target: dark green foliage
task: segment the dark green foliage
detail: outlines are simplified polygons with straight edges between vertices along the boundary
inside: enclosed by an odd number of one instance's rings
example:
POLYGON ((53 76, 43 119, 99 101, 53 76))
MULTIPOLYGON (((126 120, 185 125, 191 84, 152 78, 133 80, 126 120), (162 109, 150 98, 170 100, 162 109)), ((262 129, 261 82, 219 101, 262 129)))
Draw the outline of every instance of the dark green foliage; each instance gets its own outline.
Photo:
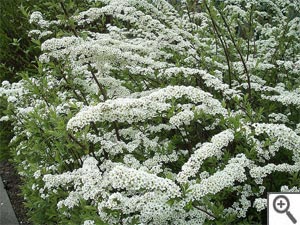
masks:
MULTIPOLYGON (((29 73, 35 71, 35 57, 40 53, 39 47, 34 44, 28 36, 28 32, 31 28, 28 19, 28 10, 34 6, 32 4, 39 1, 11 0, 1 0, 0 3, 0 83, 5 80, 12 82, 20 79, 18 73, 25 70, 29 73)), ((12 135, 10 122, 2 122, 0 124, 1 129, 0 132, 0 159, 9 158, 10 155, 8 146, 12 135)), ((4 116, 5 113, 6 103, 5 99, 0 99, 0 117, 4 116)))
POLYGON ((28 16, 27 12, 28 8, 28 1, 20 0, 1 0, 0 7, 0 49, 1 47, 0 56, 0 81, 6 80, 13 81, 19 80, 18 79, 17 73, 24 70, 34 70, 34 64, 35 58, 39 53, 39 49, 33 44, 28 36, 28 32, 31 27, 28 21, 28 16))

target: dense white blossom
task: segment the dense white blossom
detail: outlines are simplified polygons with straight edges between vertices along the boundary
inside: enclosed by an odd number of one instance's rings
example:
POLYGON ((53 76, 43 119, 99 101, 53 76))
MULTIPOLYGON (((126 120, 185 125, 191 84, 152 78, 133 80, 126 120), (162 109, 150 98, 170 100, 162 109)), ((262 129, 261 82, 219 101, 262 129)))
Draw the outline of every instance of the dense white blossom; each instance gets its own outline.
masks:
POLYGON ((235 181, 243 182, 246 178, 245 171, 245 167, 248 167, 250 164, 250 160, 246 158, 244 154, 241 154, 234 158, 230 159, 228 163, 223 170, 218 171, 209 177, 203 180, 198 184, 194 184, 189 187, 191 191, 189 194, 189 198, 196 200, 200 199, 204 196, 208 194, 215 194, 227 187, 232 186, 235 181))
POLYGON ((126 188, 125 189, 133 191, 137 191, 142 189, 151 190, 159 190, 167 193, 171 197, 175 197, 180 196, 180 189, 175 183, 168 179, 164 179, 154 175, 144 172, 122 166, 117 166, 109 173, 109 180, 113 188, 120 189, 126 188))
MULTIPOLYGON (((226 116, 227 112, 222 106, 220 102, 212 97, 210 94, 194 87, 176 86, 169 86, 156 91, 155 91, 147 96, 135 99, 136 98, 120 98, 113 100, 108 100, 95 106, 86 107, 68 122, 68 129, 82 128, 92 122, 101 122, 106 121, 113 122, 113 121, 133 123, 150 119, 162 114, 164 112, 171 108, 171 104, 165 101, 175 98, 177 99, 183 97, 189 98, 191 102, 195 104, 200 104, 197 109, 209 114, 220 114, 226 116)), ((177 121, 175 124, 175 119, 180 121, 181 120, 178 115, 169 121, 175 125, 179 125, 177 121)))
POLYGON ((85 220, 83 224, 84 225, 95 225, 95 224, 94 220, 85 220))
POLYGON ((282 172, 287 172, 292 173, 290 172, 295 172, 299 171, 300 163, 298 163, 294 165, 290 165, 285 163, 277 165, 271 163, 267 165, 263 167, 261 167, 257 166, 252 168, 250 171, 250 175, 255 179, 257 183, 261 184, 264 178, 273 172, 277 171, 282 172))
POLYGON ((222 148, 228 146, 229 142, 233 140, 234 136, 232 131, 230 130, 226 130, 216 135, 211 139, 211 143, 206 143, 202 144, 195 150, 193 154, 185 164, 183 165, 182 170, 178 175, 177 180, 182 183, 183 182, 187 182, 189 178, 195 176, 195 175, 201 167, 201 165, 205 159, 206 159, 213 156, 220 158, 222 154, 222 148))
POLYGON ((253 205, 257 210, 259 212, 263 210, 267 207, 267 199, 263 198, 258 198, 254 201, 253 205))
MULTIPOLYGON (((300 163, 300 123, 299 119, 300 97, 299 81, 300 67, 300 49, 299 16, 295 16, 300 10, 295 1, 253 1, 237 0, 224 1, 220 4, 209 1, 177 1, 176 7, 166 0, 88 0, 85 7, 76 7, 76 13, 57 17, 64 20, 50 20, 47 15, 37 11, 31 14, 29 22, 38 27, 28 33, 30 37, 41 42, 41 53, 38 64, 37 73, 13 83, 3 81, 0 88, 0 97, 7 101, 9 114, 0 118, 1 123, 9 120, 13 125, 14 136, 12 140, 22 176, 35 181, 28 187, 36 199, 36 192, 43 201, 55 202, 58 211, 72 222, 73 210, 82 210, 86 213, 90 206, 103 222, 109 224, 145 224, 162 225, 173 224, 188 225, 203 224, 210 220, 237 218, 247 224, 251 211, 263 212, 266 208, 266 193, 275 189, 266 178, 275 173, 288 174, 294 184, 293 173, 299 173, 300 163), (226 201, 226 207, 219 210, 218 206, 226 201), (235 196, 224 196, 223 191, 235 196)), ((282 181, 280 191, 299 192, 299 186, 282 181)), ((96 218, 85 216, 80 223, 84 225, 98 224, 96 218)))

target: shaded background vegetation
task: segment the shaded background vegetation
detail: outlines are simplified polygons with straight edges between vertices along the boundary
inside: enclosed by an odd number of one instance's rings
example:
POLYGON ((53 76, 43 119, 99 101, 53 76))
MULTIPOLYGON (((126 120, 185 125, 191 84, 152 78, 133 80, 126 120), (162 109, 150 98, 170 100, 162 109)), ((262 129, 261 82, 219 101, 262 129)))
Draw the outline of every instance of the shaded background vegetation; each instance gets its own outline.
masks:
MULTIPOLYGON (((43 1, 33 0, 0 0, 0 84, 5 80, 12 82, 22 79, 20 73, 25 71, 28 75, 36 73, 37 69, 37 63, 36 58, 40 53, 40 43, 28 36, 29 31, 35 28, 29 23, 30 14, 34 11, 41 11, 50 18, 59 18, 63 13, 60 5, 57 1, 41 0, 43 1)), ((0 160, 7 159, 10 157, 9 148, 9 144, 10 140, 13 136, 11 131, 12 129, 11 123, 6 121, 0 121, 0 160)), ((67 9, 67 10, 74 9, 79 9, 82 5, 86 5, 86 1, 78 1, 66 0, 68 1, 63 1, 67 9)), ((0 118, 7 113, 5 111, 7 107, 6 100, 0 97, 0 118)))
MULTIPOLYGON (((31 41, 31 39, 28 35, 28 31, 32 28, 29 22, 29 14, 37 7, 36 3, 42 4, 43 1, 29 0, 0 0, 0 84, 5 80, 12 82, 16 81, 20 79, 19 73, 26 70, 29 73, 35 72, 36 67, 35 58, 39 53, 40 49, 38 45, 31 41)), ((11 126, 10 122, 2 121, 0 123, 1 130, 0 131, 0 160, 7 159, 9 158, 9 142, 12 137, 11 126)), ((0 117, 5 116, 6 102, 4 99, 0 98, 0 117)))

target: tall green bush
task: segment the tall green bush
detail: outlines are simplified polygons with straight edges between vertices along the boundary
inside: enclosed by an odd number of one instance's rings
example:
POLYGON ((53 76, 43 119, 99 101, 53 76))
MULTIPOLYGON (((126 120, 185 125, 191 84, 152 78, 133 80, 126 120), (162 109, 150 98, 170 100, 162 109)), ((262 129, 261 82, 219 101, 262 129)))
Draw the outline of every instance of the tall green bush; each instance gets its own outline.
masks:
POLYGON ((36 224, 266 224, 266 192, 283 191, 299 191, 300 145, 299 91, 300 59, 299 6, 293 1, 189 1, 177 1, 175 7, 167 1, 125 0, 98 0, 85 2, 77 1, 44 2, 38 11, 31 13, 30 22, 35 28, 29 33, 35 43, 41 43, 42 52, 39 56, 36 73, 23 72, 21 81, 15 83, 3 82, 0 93, 8 102, 7 115, 14 125, 13 151, 14 161, 26 182, 23 189, 32 220, 36 224))

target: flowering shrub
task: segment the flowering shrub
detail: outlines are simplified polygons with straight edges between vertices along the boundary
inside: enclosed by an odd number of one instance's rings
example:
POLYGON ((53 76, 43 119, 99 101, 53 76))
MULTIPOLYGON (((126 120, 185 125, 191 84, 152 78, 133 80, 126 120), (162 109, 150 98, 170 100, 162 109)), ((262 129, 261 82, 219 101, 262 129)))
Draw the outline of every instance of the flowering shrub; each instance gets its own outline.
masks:
POLYGON ((77 9, 75 4, 60 2, 61 14, 54 19, 48 18, 41 12, 33 12, 29 21, 37 27, 29 33, 33 39, 42 43, 36 74, 23 73, 23 79, 16 83, 3 82, 0 93, 9 103, 7 116, 1 118, 13 121, 15 136, 11 141, 14 146, 15 161, 25 181, 23 192, 35 224, 259 224, 266 223, 266 194, 272 191, 299 191, 300 150, 300 88, 300 26, 299 5, 294 1, 231 0, 227 1, 180 1, 175 4, 162 0, 91 0, 77 9))

